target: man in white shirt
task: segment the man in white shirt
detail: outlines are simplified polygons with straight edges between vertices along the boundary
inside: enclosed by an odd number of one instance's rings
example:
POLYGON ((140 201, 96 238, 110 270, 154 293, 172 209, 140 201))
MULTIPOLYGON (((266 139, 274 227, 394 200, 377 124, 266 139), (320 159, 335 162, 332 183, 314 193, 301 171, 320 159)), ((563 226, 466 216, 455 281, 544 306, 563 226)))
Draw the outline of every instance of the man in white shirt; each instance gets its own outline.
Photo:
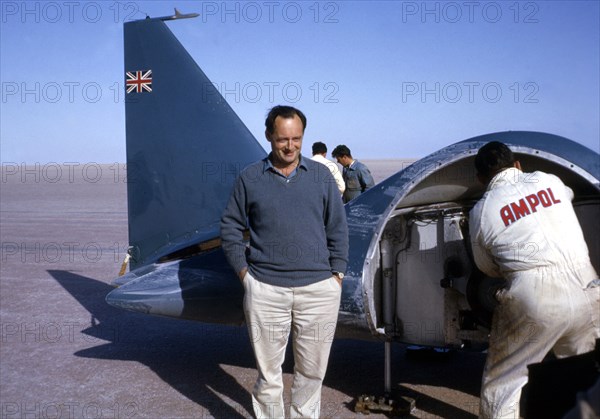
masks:
POLYGON ((327 166, 331 172, 335 180, 341 195, 343 195, 345 188, 345 183, 343 179, 342 175, 338 167, 334 162, 326 159, 327 149, 326 145, 322 142, 315 142, 312 146, 312 160, 316 161, 327 166))
POLYGON ((470 232, 474 258, 478 268, 489 277, 505 277, 508 286, 497 293, 498 305, 494 311, 488 353, 482 381, 480 418, 518 418, 521 390, 527 381, 527 365, 540 362, 551 349, 557 357, 566 357, 591 351, 600 333, 600 280, 590 261, 588 249, 571 201, 574 196, 573 191, 554 175, 541 172, 523 173, 511 150, 505 144, 494 141, 483 146, 476 155, 475 164, 478 178, 488 189, 470 213, 470 232))

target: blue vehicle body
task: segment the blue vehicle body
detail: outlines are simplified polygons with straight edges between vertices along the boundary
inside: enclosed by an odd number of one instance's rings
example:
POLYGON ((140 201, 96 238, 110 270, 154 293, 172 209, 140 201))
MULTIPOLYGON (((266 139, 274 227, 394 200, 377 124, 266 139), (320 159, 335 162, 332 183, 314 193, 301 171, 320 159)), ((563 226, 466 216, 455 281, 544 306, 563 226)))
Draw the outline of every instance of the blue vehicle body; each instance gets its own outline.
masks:
MULTIPOLYGON (((129 231, 131 271, 115 280, 116 289, 108 294, 107 303, 128 310, 211 323, 240 324, 244 321, 242 306, 243 289, 235 273, 228 266, 219 245, 219 220, 238 172, 248 164, 266 156, 263 149, 199 67, 163 22, 174 18, 155 18, 125 23, 125 71, 131 88, 126 101, 129 231)), ((485 342, 498 280, 484 277, 472 263, 466 228, 468 212, 484 191, 475 178, 473 159, 480 146, 495 139, 506 143, 515 151, 526 171, 541 170, 559 175, 575 192, 574 204, 588 242, 595 266, 599 268, 600 156, 572 140, 541 132, 507 131, 480 136, 451 144, 389 177, 345 206, 350 230, 350 261, 344 281, 337 336, 366 339, 394 340, 421 345, 460 347, 468 342, 485 342)))

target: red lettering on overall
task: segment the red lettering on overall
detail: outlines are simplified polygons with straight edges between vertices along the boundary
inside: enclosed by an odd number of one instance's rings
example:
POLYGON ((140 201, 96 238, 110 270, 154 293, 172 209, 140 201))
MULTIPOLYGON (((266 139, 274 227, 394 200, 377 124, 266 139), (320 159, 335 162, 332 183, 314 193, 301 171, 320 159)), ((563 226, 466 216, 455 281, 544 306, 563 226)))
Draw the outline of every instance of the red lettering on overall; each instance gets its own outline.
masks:
POLYGON ((532 212, 537 212, 537 210, 536 208, 539 204, 539 200, 536 194, 533 194, 526 196, 526 198, 525 198, 529 204, 530 207, 532 212))
POLYGON ((553 193, 551 189, 552 188, 547 188, 548 193, 553 203, 556 204, 561 202, 562 201, 555 198, 553 193))
POLYGON ((546 191, 544 190, 542 190, 537 193, 537 194, 541 203, 543 207, 548 207, 552 205, 552 203, 546 191))
POLYGON ((509 205, 506 205, 500 209, 500 215, 505 226, 508 226, 511 222, 515 222, 516 221, 514 215, 511 210, 509 205))
POLYGON ((510 204, 513 213, 517 221, 520 218, 530 214, 530 211, 524 199, 519 199, 518 203, 514 202, 510 204))

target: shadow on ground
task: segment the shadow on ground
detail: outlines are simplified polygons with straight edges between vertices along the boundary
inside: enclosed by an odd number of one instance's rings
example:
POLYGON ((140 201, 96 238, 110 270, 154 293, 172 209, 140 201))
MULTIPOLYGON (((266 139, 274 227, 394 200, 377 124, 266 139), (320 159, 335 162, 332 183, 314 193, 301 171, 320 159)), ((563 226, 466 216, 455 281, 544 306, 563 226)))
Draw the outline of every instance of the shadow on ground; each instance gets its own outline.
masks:
MULTIPOLYGON (((211 325, 133 313, 109 306, 103 299, 114 288, 106 283, 67 271, 49 270, 52 277, 91 314, 90 327, 81 332, 103 344, 74 353, 78 356, 97 359, 135 361, 144 364, 166 383, 190 400, 205 408, 211 416, 232 418, 245 416, 252 408, 248 390, 220 366, 229 365, 253 369, 255 364, 245 327, 211 325), (222 395, 234 403, 224 402, 222 395)), ((479 394, 479 383, 485 355, 475 353, 459 352, 436 359, 408 359, 403 345, 393 345, 393 376, 403 395, 416 398, 418 409, 434 416, 458 418, 475 418, 476 406, 465 406, 461 409, 408 386, 417 385, 445 387, 475 396, 479 394)), ((363 394, 383 394, 383 347, 382 343, 338 339, 334 343, 325 385, 353 398, 363 394)), ((293 373, 292 352, 288 351, 283 370, 288 373, 293 373)), ((338 411, 341 416, 354 414, 351 402, 346 412, 338 411)))

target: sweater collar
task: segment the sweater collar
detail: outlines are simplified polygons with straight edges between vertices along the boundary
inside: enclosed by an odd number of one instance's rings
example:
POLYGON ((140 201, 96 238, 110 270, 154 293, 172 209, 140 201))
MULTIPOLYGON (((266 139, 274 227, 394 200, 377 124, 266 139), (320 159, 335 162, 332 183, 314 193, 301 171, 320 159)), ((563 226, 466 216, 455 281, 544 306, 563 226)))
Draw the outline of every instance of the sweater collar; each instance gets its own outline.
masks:
MULTIPOLYGON (((263 173, 267 171, 268 170, 270 170, 276 173, 281 174, 273 165, 271 161, 271 157, 272 153, 268 153, 270 154, 268 156, 264 158, 263 173)), ((308 169, 306 165, 304 157, 301 154, 299 157, 299 162, 298 166, 294 169, 294 173, 296 172, 298 168, 301 168, 305 170, 309 170, 308 169)))

